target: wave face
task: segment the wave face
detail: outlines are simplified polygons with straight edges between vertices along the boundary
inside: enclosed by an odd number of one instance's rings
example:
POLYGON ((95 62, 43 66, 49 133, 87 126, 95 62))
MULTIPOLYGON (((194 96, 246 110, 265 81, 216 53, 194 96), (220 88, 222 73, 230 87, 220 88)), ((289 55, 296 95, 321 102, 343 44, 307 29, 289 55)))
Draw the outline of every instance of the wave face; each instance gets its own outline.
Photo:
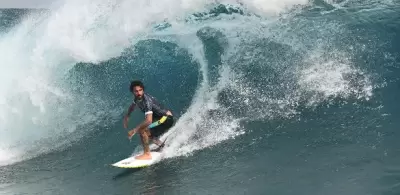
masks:
MULTIPOLYGON (((244 124, 260 121, 289 120, 307 120, 307 113, 315 113, 322 108, 350 106, 354 109, 375 110, 382 107, 383 102, 377 98, 376 91, 382 90, 390 83, 396 80, 386 66, 398 70, 398 53, 385 49, 393 37, 381 37, 376 34, 368 34, 360 27, 366 23, 373 25, 373 21, 364 21, 376 15, 388 21, 394 21, 389 8, 394 5, 394 1, 317 1, 311 2, 303 0, 265 1, 199 1, 144 1, 106 1, 72 0, 61 4, 57 9, 16 13, 14 23, 4 23, 0 39, 1 68, 0 105, 0 165, 6 165, 39 156, 55 150, 61 150, 106 127, 120 126, 122 115, 131 99, 128 89, 129 82, 133 79, 144 80, 148 91, 164 102, 179 116, 178 122, 168 134, 174 137, 166 149, 167 157, 188 155, 195 151, 203 149, 250 132, 244 124)), ((343 127, 344 120, 353 117, 353 113, 345 113, 344 118, 337 118, 333 128, 353 128, 353 124, 343 127)), ((2 11, 0 17, 10 17, 15 11, 2 11)), ((359 116, 363 122, 370 120, 369 115, 359 116)))

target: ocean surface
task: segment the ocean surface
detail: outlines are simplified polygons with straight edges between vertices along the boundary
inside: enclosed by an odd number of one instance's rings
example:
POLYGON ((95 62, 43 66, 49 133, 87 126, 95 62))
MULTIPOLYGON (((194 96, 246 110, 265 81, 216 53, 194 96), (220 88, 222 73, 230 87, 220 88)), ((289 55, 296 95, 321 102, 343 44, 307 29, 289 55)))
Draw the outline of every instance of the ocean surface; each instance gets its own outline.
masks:
MULTIPOLYGON (((357 195, 399 195, 400 189, 400 0, 224 0, 216 1, 195 0, 191 1, 169 0, 70 0, 50 9, 0 9, 0 195, 41 194, 50 195, 201 194, 357 195), (172 111, 178 120, 169 132, 163 160, 155 165, 141 169, 120 169, 109 165, 139 152, 141 148, 139 135, 129 141, 121 120, 132 100, 129 90, 129 82, 136 79, 143 80, 147 92, 154 96, 172 111)), ((128 125, 132 128, 143 120, 143 113, 136 109, 128 125)))

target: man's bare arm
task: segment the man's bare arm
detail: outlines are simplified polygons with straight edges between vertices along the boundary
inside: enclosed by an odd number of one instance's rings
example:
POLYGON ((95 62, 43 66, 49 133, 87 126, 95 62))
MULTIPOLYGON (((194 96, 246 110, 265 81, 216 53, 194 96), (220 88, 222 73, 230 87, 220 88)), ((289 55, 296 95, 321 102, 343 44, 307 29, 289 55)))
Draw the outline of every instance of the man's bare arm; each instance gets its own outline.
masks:
POLYGON ((134 129, 136 129, 141 130, 139 129, 147 128, 152 122, 152 118, 153 120, 152 114, 147 114, 145 120, 134 129))
POLYGON ((132 112, 133 112, 135 105, 133 102, 128 109, 128 111, 124 118, 124 128, 127 128, 128 126, 129 117, 132 112))
POLYGON ((128 134, 128 138, 131 139, 131 137, 139 131, 144 128, 147 128, 152 122, 152 114, 147 114, 145 120, 135 128, 129 131, 128 134))

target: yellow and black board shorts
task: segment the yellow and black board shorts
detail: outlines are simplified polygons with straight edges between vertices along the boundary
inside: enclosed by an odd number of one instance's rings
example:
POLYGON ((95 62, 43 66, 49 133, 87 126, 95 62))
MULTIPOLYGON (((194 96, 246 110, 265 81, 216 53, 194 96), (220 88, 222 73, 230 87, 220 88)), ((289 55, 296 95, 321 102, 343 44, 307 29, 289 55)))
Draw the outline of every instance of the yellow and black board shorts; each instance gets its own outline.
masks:
POLYGON ((154 122, 149 126, 150 134, 150 138, 157 138, 164 134, 165 133, 173 126, 175 121, 174 120, 173 116, 164 116, 162 117, 153 119, 154 122), (164 118, 165 117, 167 118, 164 118))

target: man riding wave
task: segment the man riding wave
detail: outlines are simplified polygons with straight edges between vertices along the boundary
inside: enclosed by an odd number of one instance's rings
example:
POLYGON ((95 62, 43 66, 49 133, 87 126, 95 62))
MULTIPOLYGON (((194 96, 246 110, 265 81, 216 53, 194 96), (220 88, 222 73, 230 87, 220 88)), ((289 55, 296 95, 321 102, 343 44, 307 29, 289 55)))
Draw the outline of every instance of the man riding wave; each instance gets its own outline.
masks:
POLYGON ((141 81, 136 80, 131 82, 130 87, 130 92, 134 95, 134 99, 132 103, 129 107, 128 111, 124 118, 124 127, 127 128, 130 115, 134 110, 136 106, 143 112, 145 116, 145 120, 134 128, 128 132, 128 138, 131 139, 135 133, 139 132, 144 150, 144 154, 134 157, 139 160, 150 160, 152 157, 150 152, 149 143, 149 138, 152 139, 155 144, 159 146, 160 150, 165 144, 159 140, 159 137, 166 132, 173 126, 174 122, 173 116, 170 110, 165 109, 163 105, 159 103, 157 99, 145 92, 144 91, 145 87, 141 81))

